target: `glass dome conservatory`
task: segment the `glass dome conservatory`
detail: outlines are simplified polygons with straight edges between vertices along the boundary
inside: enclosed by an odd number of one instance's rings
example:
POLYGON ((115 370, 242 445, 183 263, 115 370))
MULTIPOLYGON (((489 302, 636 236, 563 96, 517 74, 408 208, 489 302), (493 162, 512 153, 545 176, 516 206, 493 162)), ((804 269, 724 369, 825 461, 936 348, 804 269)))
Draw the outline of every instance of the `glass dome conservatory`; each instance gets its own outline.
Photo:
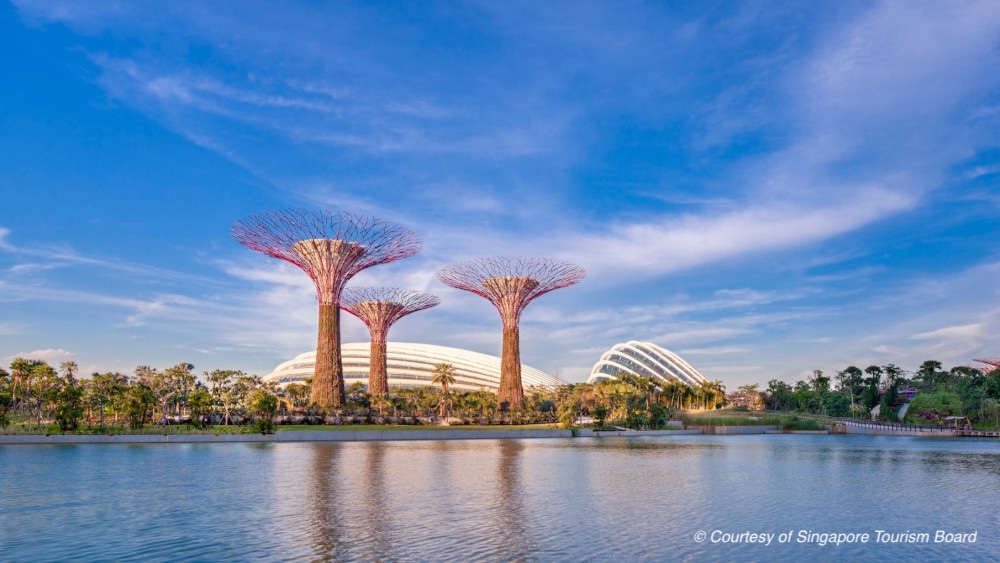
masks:
POLYGON ((593 366, 588 384, 607 379, 616 379, 623 375, 629 374, 656 379, 666 383, 676 379, 692 387, 709 382, 700 372, 679 356, 672 352, 649 342, 630 341, 617 344, 603 354, 598 362, 593 366))
MULTIPOLYGON (((387 342, 387 366, 389 387, 439 387, 431 383, 433 368, 440 363, 449 363, 454 367, 456 380, 449 388, 456 391, 476 391, 484 389, 496 392, 499 386, 501 358, 462 349, 426 344, 387 342)), ((342 344, 342 359, 345 384, 350 385, 357 382, 368 384, 370 353, 368 342, 342 344)), ((313 377, 315 369, 315 351, 309 351, 279 365, 269 374, 262 377, 265 382, 275 382, 282 386, 313 377)), ((522 381, 524 387, 553 387, 565 384, 561 380, 535 368, 522 364, 522 381)))

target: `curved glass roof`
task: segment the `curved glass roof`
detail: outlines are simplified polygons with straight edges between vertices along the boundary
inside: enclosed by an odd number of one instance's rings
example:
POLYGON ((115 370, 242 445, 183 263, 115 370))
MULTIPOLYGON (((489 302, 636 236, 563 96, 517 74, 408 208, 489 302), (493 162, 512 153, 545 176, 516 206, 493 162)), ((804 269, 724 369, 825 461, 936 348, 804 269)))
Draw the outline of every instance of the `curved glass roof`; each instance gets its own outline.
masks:
MULTIPOLYGON (((456 381, 449 388, 458 391, 498 390, 500 374, 500 357, 455 348, 426 344, 387 342, 387 365, 388 383, 390 387, 409 387, 422 386, 438 388, 431 383, 433 367, 440 363, 451 363, 455 369, 456 381)), ((370 352, 369 343, 345 343, 341 347, 345 386, 358 382, 368 384, 370 352)), ((313 377, 315 368, 315 351, 309 351, 279 365, 269 374, 263 377, 264 381, 272 381, 285 385, 313 377)), ((557 378, 530 366, 522 364, 522 383, 524 387, 553 387, 566 384, 557 378)))
POLYGON ((631 341, 617 344, 604 353, 592 369, 588 384, 605 379, 616 379, 623 375, 631 374, 667 382, 678 380, 692 387, 709 381, 700 372, 674 353, 649 342, 631 341))

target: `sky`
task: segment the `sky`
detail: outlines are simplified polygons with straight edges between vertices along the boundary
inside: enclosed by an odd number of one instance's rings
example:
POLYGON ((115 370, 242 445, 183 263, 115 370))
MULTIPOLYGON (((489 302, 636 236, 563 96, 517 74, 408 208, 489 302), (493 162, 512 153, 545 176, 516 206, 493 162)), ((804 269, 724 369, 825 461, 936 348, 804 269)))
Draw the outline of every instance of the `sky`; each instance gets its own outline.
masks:
MULTIPOLYGON (((404 225, 420 235, 425 247, 414 257, 364 270, 350 285, 383 285, 428 291, 443 304, 401 319, 388 334, 391 341, 432 343, 500 355, 500 317, 485 299, 444 286, 434 275, 443 266, 483 256, 541 256, 574 262, 589 272, 580 284, 544 295, 527 307, 521 323, 521 361, 571 382, 584 381, 603 351, 628 340, 650 341, 677 353, 731 390, 741 385, 804 379, 818 369, 830 375, 850 365, 894 364, 911 371, 930 358, 950 367, 1000 355, 1000 4, 992 0, 941 2, 272 2, 0 0, 0 315, 0 366, 19 356, 78 363, 82 374, 191 362, 198 373, 229 368, 265 376, 275 365, 315 346, 317 304, 312 283, 299 269, 239 245, 229 234, 234 221, 266 209, 311 208, 361 212, 404 225)), ((344 314, 344 342, 367 341, 365 325, 344 314)))

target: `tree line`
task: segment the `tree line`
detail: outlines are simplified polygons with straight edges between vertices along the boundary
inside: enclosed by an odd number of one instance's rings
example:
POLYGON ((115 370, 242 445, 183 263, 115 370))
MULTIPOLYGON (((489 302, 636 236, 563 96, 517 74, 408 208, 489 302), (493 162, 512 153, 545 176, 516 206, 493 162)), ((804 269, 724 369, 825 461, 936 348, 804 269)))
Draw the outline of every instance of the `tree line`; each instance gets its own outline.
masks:
POLYGON ((940 361, 927 360, 915 371, 909 372, 891 363, 884 365, 871 365, 863 369, 853 365, 847 367, 832 378, 815 369, 811 377, 791 384, 777 379, 770 380, 766 389, 760 390, 757 384, 739 387, 740 394, 756 398, 762 406, 770 410, 803 412, 839 417, 871 418, 874 409, 877 413, 874 418, 896 422, 901 407, 908 402, 904 420, 910 423, 941 424, 946 416, 965 416, 978 426, 1000 427, 1000 369, 986 371, 966 366, 957 366, 944 370, 940 361))
POLYGON ((455 380, 451 364, 436 365, 432 382, 440 387, 391 388, 390 395, 370 395, 362 382, 347 387, 345 407, 333 412, 317 408, 311 401, 310 380, 281 387, 239 370, 215 370, 197 375, 192 364, 183 362, 162 370, 141 364, 130 375, 118 372, 96 373, 81 378, 76 362, 62 362, 57 369, 42 360, 15 358, 7 370, 0 368, 0 428, 12 423, 39 428, 52 423, 62 432, 103 432, 116 427, 138 430, 147 425, 186 424, 196 428, 245 424, 255 425, 254 430, 273 431, 274 423, 391 423, 418 424, 445 420, 458 424, 559 423, 566 427, 574 426, 581 417, 592 417, 596 426, 621 426, 631 428, 663 428, 678 410, 721 408, 725 400, 725 386, 717 380, 692 387, 676 380, 668 383, 631 375, 589 383, 569 384, 553 388, 529 388, 525 394, 525 410, 511 413, 498 408, 497 394, 488 390, 455 392, 450 389, 455 380))
POLYGON ((25 424, 32 421, 40 428, 43 422, 53 422, 63 432, 78 430, 83 424, 97 430, 119 424, 137 430, 150 423, 166 424, 179 422, 182 418, 193 426, 204 427, 214 422, 229 424, 267 418, 278 408, 278 395, 257 376, 248 375, 238 370, 217 370, 203 373, 204 382, 197 377, 192 364, 183 362, 162 370, 144 365, 138 366, 130 376, 119 372, 95 373, 86 378, 78 377, 79 366, 73 361, 62 362, 58 370, 44 361, 17 357, 11 362, 9 371, 0 368, 0 426, 6 427, 13 419, 25 424))

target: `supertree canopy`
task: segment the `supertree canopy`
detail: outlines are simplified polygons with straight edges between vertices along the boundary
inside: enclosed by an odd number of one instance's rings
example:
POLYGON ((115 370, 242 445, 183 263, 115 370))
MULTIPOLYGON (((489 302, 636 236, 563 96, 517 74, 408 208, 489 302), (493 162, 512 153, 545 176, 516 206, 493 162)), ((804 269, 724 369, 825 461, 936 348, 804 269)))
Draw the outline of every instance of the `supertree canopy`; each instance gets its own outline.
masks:
POLYGON ((548 292, 578 283, 587 274, 583 268, 567 262, 546 258, 488 257, 446 267, 438 272, 438 279, 447 285, 474 293, 489 300, 499 311, 503 325, 503 334, 501 360, 501 376, 497 399, 502 408, 520 411, 523 407, 523 389, 521 381, 521 363, 519 349, 519 322, 524 308, 534 299, 548 292))
POLYGON ((1000 369, 1000 358, 996 358, 992 359, 974 359, 973 361, 985 364, 988 366, 979 367, 980 371, 987 374, 995 370, 1000 369))
POLYGON ((345 395, 340 348, 339 306, 342 292, 348 280, 363 269, 414 255, 422 246, 420 238, 409 229, 362 214, 316 210, 289 209, 268 211, 252 215, 236 222, 232 228, 232 235, 238 242, 252 249, 295 265, 307 273, 315 284, 319 303, 319 316, 315 374, 312 384, 311 401, 322 408, 339 408, 343 406, 345 395))
POLYGON ((436 306, 441 300, 435 296, 418 291, 384 287, 349 287, 343 291, 340 307, 358 318, 368 326, 370 333, 370 350, 369 393, 373 395, 386 395, 388 391, 387 358, 387 334, 391 326, 399 319, 409 314, 436 306))

